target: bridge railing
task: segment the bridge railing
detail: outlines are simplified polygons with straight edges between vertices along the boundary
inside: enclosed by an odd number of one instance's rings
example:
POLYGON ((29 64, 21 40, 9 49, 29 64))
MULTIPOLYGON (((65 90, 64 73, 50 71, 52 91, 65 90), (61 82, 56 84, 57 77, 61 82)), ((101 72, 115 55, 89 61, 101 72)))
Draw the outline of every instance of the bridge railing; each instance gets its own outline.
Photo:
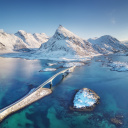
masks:
POLYGON ((58 75, 62 74, 71 70, 74 70, 75 66, 72 67, 64 70, 63 70, 54 75, 42 84, 38 87, 37 88, 37 89, 41 87, 43 87, 47 84, 53 81, 53 79, 55 79, 58 75))
POLYGON ((40 88, 45 86, 47 84, 51 82, 53 82, 51 81, 59 75, 68 71, 73 70, 74 70, 75 66, 70 68, 69 68, 61 71, 54 75, 42 84, 35 89, 31 92, 26 95, 19 100, 4 108, 0 110, 0 113, 9 108, 21 101, 27 97, 40 88))

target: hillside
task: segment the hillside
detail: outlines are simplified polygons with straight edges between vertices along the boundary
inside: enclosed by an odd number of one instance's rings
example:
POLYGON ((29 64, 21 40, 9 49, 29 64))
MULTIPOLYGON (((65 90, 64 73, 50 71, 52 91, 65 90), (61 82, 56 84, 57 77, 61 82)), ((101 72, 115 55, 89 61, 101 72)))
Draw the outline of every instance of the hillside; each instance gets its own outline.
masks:
POLYGON ((19 38, 13 34, 8 34, 4 32, 0 32, 0 50, 3 51, 3 50, 6 51, 11 51, 15 50, 26 49, 27 48, 27 44, 26 46, 23 41, 19 38))
POLYGON ((29 51, 26 49, 33 49, 38 48, 40 47, 42 43, 46 42, 49 38, 46 34, 42 33, 41 34, 37 33, 33 34, 29 33, 24 32, 26 31, 21 30, 19 31, 15 34, 9 34, 3 31, 0 32, 0 51, 4 51, 8 52, 9 51, 14 51, 25 50, 29 51))
POLYGON ((39 34, 41 33, 33 33, 35 34, 28 33, 22 30, 20 30, 14 35, 20 38, 27 46, 27 48, 39 48, 41 45, 43 43, 47 41, 48 41, 49 37, 45 34, 43 33, 39 34))
POLYGON ((98 38, 91 39, 91 38, 87 40, 92 44, 92 47, 98 52, 102 54, 106 54, 119 52, 123 51, 124 52, 128 50, 127 47, 118 40, 115 38, 109 35, 106 35, 102 36, 98 38))
POLYGON ((92 47, 91 43, 90 43, 87 41, 79 37, 62 26, 60 25, 53 36, 53 37, 50 38, 47 42, 42 44, 40 48, 37 52, 36 55, 40 54, 40 56, 47 58, 81 58, 89 56, 93 56, 94 54, 98 54, 97 53, 92 47))

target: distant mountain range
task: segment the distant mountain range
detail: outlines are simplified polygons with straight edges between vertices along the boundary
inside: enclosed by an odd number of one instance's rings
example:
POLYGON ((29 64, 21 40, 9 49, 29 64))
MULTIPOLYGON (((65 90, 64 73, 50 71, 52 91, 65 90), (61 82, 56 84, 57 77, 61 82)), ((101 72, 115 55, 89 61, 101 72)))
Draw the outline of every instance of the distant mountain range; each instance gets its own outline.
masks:
POLYGON ((127 45, 126 45, 115 38, 109 35, 106 35, 99 38, 90 39, 86 40, 81 38, 60 25, 53 36, 50 39, 47 35, 43 33, 39 34, 39 33, 32 34, 24 32, 26 31, 21 30, 19 31, 15 34, 8 34, 4 32, 0 32, 0 50, 14 50, 33 49, 37 49, 35 53, 33 55, 42 57, 43 58, 83 58, 89 56, 94 56, 100 54, 107 54, 119 52, 121 51, 122 52, 128 51, 128 49, 127 45))
POLYGON ((124 40, 126 41, 122 41, 120 42, 128 47, 128 40, 124 40))
POLYGON ((0 50, 11 51, 22 50, 33 49, 38 48, 40 47, 42 43, 47 42, 49 38, 45 33, 34 33, 36 34, 27 33, 24 31, 23 30, 19 30, 17 33, 13 34, 9 34, 2 31, 0 33, 0 50))
POLYGON ((124 52, 128 50, 128 47, 120 42, 120 41, 113 37, 108 35, 103 36, 99 38, 91 39, 86 40, 79 37, 68 30, 62 26, 59 26, 55 33, 47 42, 42 44, 40 48, 36 53, 36 54, 41 56, 44 58, 74 58, 74 59, 87 57, 88 56, 94 56, 100 54, 107 54, 119 52, 124 52))
POLYGON ((101 36, 100 38, 91 39, 91 38, 87 40, 91 43, 92 43, 93 48, 98 52, 102 54, 106 54, 113 53, 117 52, 124 51, 124 52, 128 50, 128 49, 125 45, 115 38, 109 35, 103 35, 105 36, 101 36))

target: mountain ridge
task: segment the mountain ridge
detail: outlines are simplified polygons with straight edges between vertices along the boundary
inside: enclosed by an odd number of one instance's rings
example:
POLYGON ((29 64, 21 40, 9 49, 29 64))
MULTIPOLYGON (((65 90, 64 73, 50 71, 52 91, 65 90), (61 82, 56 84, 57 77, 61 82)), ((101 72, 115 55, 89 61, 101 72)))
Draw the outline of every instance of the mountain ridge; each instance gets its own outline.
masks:
POLYGON ((117 52, 123 52, 128 51, 128 47, 115 38, 109 35, 105 35, 98 38, 91 38, 87 40, 84 39, 76 35, 72 32, 60 25, 56 30, 53 36, 49 38, 45 33, 33 33, 35 34, 28 33, 24 32, 26 31, 20 30, 14 34, 8 34, 4 32, 0 32, 0 49, 5 49, 8 42, 11 42, 11 48, 14 50, 24 48, 36 48, 37 50, 29 54, 30 53, 26 54, 34 58, 43 58, 47 59, 58 58, 56 59, 63 58, 74 59, 78 59, 96 56, 99 55, 116 53, 117 52))
POLYGON ((0 31, 0 50, 11 51, 15 51, 19 50, 28 49, 38 48, 40 47, 42 43, 46 42, 49 38, 46 34, 42 33, 33 33, 35 34, 28 33, 22 30, 19 30, 18 32, 14 34, 10 34, 3 31, 0 31))
POLYGON ((62 26, 59 26, 55 32, 55 33, 46 43, 42 44, 40 48, 37 52, 37 54, 40 54, 45 57, 51 57, 51 58, 56 56, 62 58, 60 57, 64 57, 69 58, 70 57, 74 58, 88 56, 92 55, 97 54, 93 49, 91 45, 92 44, 87 41, 81 38, 68 30, 62 26))
POLYGON ((128 49, 125 45, 124 45, 117 39, 116 38, 109 35, 106 35, 102 36, 98 38, 92 38, 94 39, 91 38, 87 40, 91 43, 92 43, 93 48, 99 52, 99 53, 106 54, 113 53, 121 51, 127 51, 128 49))

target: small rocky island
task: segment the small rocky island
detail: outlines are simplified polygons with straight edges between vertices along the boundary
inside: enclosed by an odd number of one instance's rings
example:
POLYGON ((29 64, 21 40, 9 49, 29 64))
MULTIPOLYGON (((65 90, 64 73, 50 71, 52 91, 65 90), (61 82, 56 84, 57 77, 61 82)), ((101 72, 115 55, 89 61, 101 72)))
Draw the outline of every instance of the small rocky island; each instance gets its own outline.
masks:
POLYGON ((76 94, 74 98, 73 105, 73 107, 69 107, 72 109, 70 110, 81 111, 92 111, 95 107, 98 103, 99 105, 99 101, 100 97, 93 91, 87 88, 82 88, 84 89, 80 89, 76 94))

